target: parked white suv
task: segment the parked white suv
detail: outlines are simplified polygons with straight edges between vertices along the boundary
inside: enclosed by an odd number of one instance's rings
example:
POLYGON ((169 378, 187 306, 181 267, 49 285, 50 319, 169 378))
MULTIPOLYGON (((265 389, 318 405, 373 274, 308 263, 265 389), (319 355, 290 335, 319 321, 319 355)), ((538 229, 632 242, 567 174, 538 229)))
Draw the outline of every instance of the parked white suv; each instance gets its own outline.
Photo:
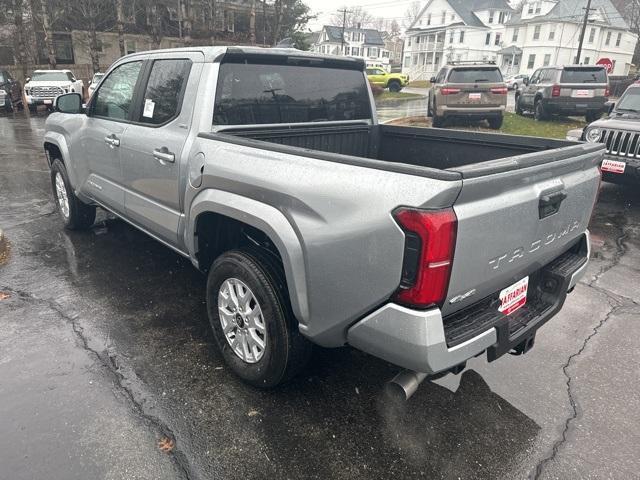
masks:
POLYGON ((74 92, 84 96, 83 91, 84 85, 82 80, 77 80, 70 70, 35 70, 33 74, 27 81, 25 85, 25 95, 29 109, 33 112, 36 110, 38 105, 46 105, 49 110, 53 108, 55 98, 60 95, 74 92))

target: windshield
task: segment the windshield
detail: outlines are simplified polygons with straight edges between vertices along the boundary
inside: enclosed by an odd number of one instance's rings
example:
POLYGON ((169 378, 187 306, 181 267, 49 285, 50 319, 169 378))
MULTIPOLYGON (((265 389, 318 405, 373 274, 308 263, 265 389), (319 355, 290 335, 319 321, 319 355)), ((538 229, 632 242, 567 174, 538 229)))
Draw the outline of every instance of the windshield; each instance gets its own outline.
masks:
POLYGON ((32 81, 70 81, 68 74, 66 72, 52 71, 50 72, 34 72, 31 78, 32 81))
POLYGON ((561 78, 561 83, 607 83, 607 79, 605 71, 603 68, 597 68, 587 69, 583 68, 577 69, 565 68, 562 73, 561 78))
POLYGON ((214 124, 229 125, 284 123, 352 120, 371 119, 370 101, 363 71, 346 69, 289 65, 223 63, 220 67, 220 71, 215 103, 214 124))
POLYGON ((477 83, 481 82, 486 83, 499 83, 503 81, 502 76, 498 68, 488 68, 460 69, 455 69, 451 71, 448 82, 453 83, 477 83))
POLYGON ((626 91, 617 104, 615 108, 616 111, 629 111, 640 112, 640 88, 634 87, 635 88, 630 88, 626 91))

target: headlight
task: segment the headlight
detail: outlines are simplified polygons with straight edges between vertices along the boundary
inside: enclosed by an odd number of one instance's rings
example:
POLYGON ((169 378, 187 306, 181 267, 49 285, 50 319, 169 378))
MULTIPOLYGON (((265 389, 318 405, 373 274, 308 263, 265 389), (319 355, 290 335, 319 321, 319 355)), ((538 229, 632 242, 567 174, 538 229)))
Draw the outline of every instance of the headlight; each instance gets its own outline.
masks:
POLYGON ((592 128, 586 132, 585 139, 589 142, 594 143, 599 141, 601 134, 601 130, 598 128, 592 128))

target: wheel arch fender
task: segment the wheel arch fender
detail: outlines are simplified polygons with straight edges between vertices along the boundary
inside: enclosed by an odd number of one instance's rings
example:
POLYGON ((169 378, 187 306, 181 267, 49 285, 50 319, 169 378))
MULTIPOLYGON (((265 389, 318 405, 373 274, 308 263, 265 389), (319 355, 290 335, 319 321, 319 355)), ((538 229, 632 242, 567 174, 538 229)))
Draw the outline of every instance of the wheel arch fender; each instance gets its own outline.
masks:
POLYGON ((309 308, 306 278, 306 268, 302 244, 291 222, 281 211, 268 204, 230 192, 214 189, 204 189, 191 202, 186 220, 185 237, 185 244, 191 259, 195 266, 199 267, 197 260, 198 241, 196 237, 196 230, 199 216, 204 213, 216 213, 244 223, 261 231, 268 236, 278 250, 283 264, 290 299, 293 312, 300 323, 302 332, 309 319, 309 308))
POLYGON ((57 154, 61 157, 60 159, 65 166, 70 180, 74 190, 77 190, 77 181, 75 169, 73 167, 68 144, 64 135, 58 132, 53 131, 49 131, 45 133, 43 141, 44 148, 47 155, 47 161, 50 168, 55 157, 57 159, 57 154))

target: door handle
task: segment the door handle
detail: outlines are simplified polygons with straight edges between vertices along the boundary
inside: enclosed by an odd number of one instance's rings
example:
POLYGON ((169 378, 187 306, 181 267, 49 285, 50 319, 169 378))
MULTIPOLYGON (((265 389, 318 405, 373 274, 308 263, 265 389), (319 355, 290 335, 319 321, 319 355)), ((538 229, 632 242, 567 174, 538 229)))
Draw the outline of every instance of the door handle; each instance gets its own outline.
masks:
POLYGON ((165 146, 160 149, 155 149, 153 152, 153 157, 162 163, 175 163, 175 154, 169 151, 165 146))
POLYGON ((112 135, 105 137, 104 141, 111 147, 119 147, 120 145, 120 141, 115 135, 112 135))

